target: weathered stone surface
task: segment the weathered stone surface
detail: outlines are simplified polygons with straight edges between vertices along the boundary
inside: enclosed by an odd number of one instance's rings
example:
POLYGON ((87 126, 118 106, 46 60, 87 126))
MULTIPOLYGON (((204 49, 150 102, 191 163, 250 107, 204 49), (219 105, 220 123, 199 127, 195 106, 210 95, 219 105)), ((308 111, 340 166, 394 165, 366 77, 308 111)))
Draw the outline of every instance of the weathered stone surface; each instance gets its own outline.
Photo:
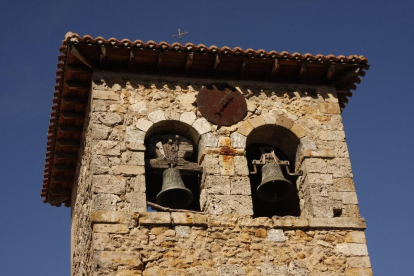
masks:
POLYGON ((287 265, 284 265, 278 266, 272 263, 262 263, 261 268, 262 275, 276 275, 281 276, 288 275, 288 269, 287 265))
POLYGON ((121 201, 120 197, 115 195, 109 194, 98 194, 93 196, 92 203, 92 209, 95 210, 116 210, 116 206, 117 202, 121 201))
POLYGON ((192 125, 196 119, 196 114, 193 112, 186 112, 182 113, 180 117, 180 121, 185 123, 189 125, 192 125))
POLYGON ((331 174, 332 173, 334 178, 352 178, 353 176, 351 166, 349 159, 345 158, 335 158, 331 160, 327 160, 328 170, 331 174))
POLYGON ((354 182, 353 182, 352 178, 338 178, 333 180, 333 186, 335 191, 341 191, 346 192, 346 191, 350 192, 354 192, 355 190, 354 182))
POLYGON ((134 127, 131 126, 126 128, 126 134, 125 141, 131 143, 133 143, 144 144, 145 132, 137 129, 134 127))
POLYGON ((202 166, 204 171, 208 174, 220 174, 219 157, 220 156, 207 154, 205 156, 201 165, 202 166))
POLYGON ((142 175, 145 173, 145 169, 144 166, 123 165, 122 165, 118 165, 120 166, 114 166, 113 169, 113 173, 116 175, 122 174, 127 175, 142 175))
POLYGON ((162 212, 158 212, 156 213, 144 213, 140 214, 139 220, 139 224, 142 225, 153 225, 155 224, 160 225, 164 224, 169 225, 171 222, 171 218, 169 213, 162 212))
POLYGON ((308 219, 304 218, 296 217, 278 217, 274 216, 276 217, 272 217, 272 221, 273 227, 282 228, 307 228, 309 227, 309 223, 308 219))
POLYGON ((118 211, 98 210, 93 210, 95 211, 91 211, 91 213, 90 217, 91 223, 116 223, 125 224, 129 223, 131 218, 132 218, 131 214, 124 212, 118 211))
POLYGON ((165 116, 163 111, 162 110, 159 110, 152 112, 148 114, 148 118, 151 122, 156 123, 160 121, 161 121, 165 120, 165 116))
POLYGON ((233 156, 225 155, 220 155, 219 158, 220 174, 226 176, 231 176, 235 175, 234 161, 234 157, 233 156))
POLYGON ((121 158, 122 164, 138 166, 143 166, 145 165, 144 152, 132 151, 125 151, 127 152, 123 152, 121 158))
POLYGON ((365 233, 361 231, 351 231, 353 232, 348 232, 345 238, 345 242, 348 243, 358 243, 365 244, 366 242, 365 233))
POLYGON ((233 148, 243 148, 243 150, 246 146, 246 143, 247 137, 237 132, 233 132, 230 137, 231 137, 231 144, 233 148))
POLYGON ((307 158, 302 162, 302 166, 301 168, 302 170, 305 174, 310 173, 323 173, 321 174, 327 173, 327 166, 325 160, 320 158, 307 158))
POLYGON ((140 254, 137 252, 114 251, 113 251, 99 251, 94 253, 94 261, 99 267, 104 268, 109 268, 115 266, 124 266, 134 268, 143 269, 142 263, 141 261, 140 254))
POLYGON ((349 268, 345 270, 345 276, 371 276, 373 275, 372 270, 371 268, 349 268))
POLYGON ((176 232, 179 237, 183 238, 187 238, 189 237, 191 232, 191 228, 188 226, 176 226, 175 229, 176 232))
POLYGON ((115 275, 118 276, 141 276, 142 274, 143 273, 139 270, 123 270, 119 272, 115 275))
POLYGON ((124 194, 125 194, 126 185, 126 181, 122 178, 109 175, 94 175, 93 178, 93 191, 96 193, 119 194, 117 195, 124 194))
POLYGON ((281 115, 277 117, 276 124, 285 128, 289 129, 293 126, 294 122, 286 116, 285 115, 281 115))
POLYGON ((145 212, 147 209, 146 201, 146 197, 145 193, 141 192, 134 192, 126 194, 126 201, 130 203, 130 208, 128 209, 132 212, 145 212))
POLYGON ((134 192, 140 192, 145 193, 146 189, 145 180, 145 176, 143 175, 136 175, 138 176, 131 177, 129 183, 130 187, 132 188, 134 192))
POLYGON ((341 200, 343 204, 358 204, 358 200, 355 192, 331 192, 330 195, 333 199, 337 199, 341 200))
POLYGON ((367 256, 368 254, 366 244, 346 243, 342 243, 344 244, 337 244, 336 247, 336 251, 346 256, 367 256))
POLYGON ((345 135, 344 131, 337 131, 323 130, 319 133, 319 137, 321 140, 330 141, 344 141, 345 139, 345 135))
POLYGON ((247 107, 248 111, 253 113, 256 109, 257 108, 255 103, 249 100, 246 100, 247 107))
POLYGON ((351 257, 347 259, 348 261, 348 267, 353 268, 371 267, 371 263, 369 257, 351 257))
POLYGON ((108 139, 108 137, 112 129, 113 128, 100 124, 93 124, 92 129, 92 139, 95 140, 104 140, 108 139))
POLYGON ((254 127, 252 128, 257 128, 261 126, 265 125, 265 121, 264 121, 263 117, 259 116, 254 118, 248 119, 248 122, 254 127))
POLYGON ((118 142, 112 141, 98 141, 93 148, 96 154, 101 155, 116 156, 120 155, 120 145, 118 142))
POLYGON ((278 242, 285 242, 286 240, 285 236, 284 235, 283 230, 279 229, 270 229, 268 232, 268 233, 267 237, 269 241, 278 242))
POLYGON ((299 139, 305 137, 307 134, 306 130, 296 124, 293 124, 293 125, 290 130, 296 135, 299 139))
POLYGON ((136 112, 142 115, 145 115, 148 111, 147 106, 145 102, 141 101, 142 102, 138 102, 129 106, 129 111, 134 112, 136 112))
POLYGON ((319 103, 319 109, 321 113, 336 114, 340 114, 340 109, 338 104, 334 103, 319 103))
POLYGON ((365 220, 362 218, 346 218, 339 217, 335 218, 308 218, 310 227, 330 229, 341 228, 355 229, 359 229, 364 230, 366 227, 365 220))
POLYGON ((333 181, 332 174, 311 173, 308 173, 307 176, 307 181, 312 184, 333 184, 333 181))
POLYGON ((204 189, 206 189, 207 193, 211 194, 228 195, 230 194, 230 178, 225 176, 209 175, 208 174, 205 178, 204 185, 204 189))
POLYGON ((93 229, 94 232, 99 233, 111 233, 124 234, 129 232, 129 229, 127 225, 121 224, 94 224, 93 229))
POLYGON ((239 176, 248 176, 250 172, 249 171, 247 163, 247 160, 245 156, 234 156, 234 166, 235 174, 239 176))
POLYGON ((103 124, 107 126, 114 126, 121 123, 123 119, 121 115, 117 113, 101 112, 94 112, 93 115, 95 119, 94 122, 103 124))
POLYGON ((205 119, 203 118, 202 118, 195 120, 195 121, 192 125, 198 132, 201 135, 210 131, 211 131, 211 127, 209 122, 205 119))
POLYGON ((154 123, 145 119, 142 118, 138 120, 136 124, 136 127, 140 130, 144 131, 144 132, 148 131, 148 130, 154 123))
POLYGON ((238 129, 237 132, 247 137, 254 128, 248 121, 244 121, 238 129))
POLYGON ((250 182, 249 178, 247 176, 243 177, 244 176, 240 177, 232 177, 230 180, 230 194, 235 195, 251 195, 251 191, 250 182))
POLYGON ((234 195, 210 195, 207 204, 207 212, 211 214, 220 215, 224 214, 245 215, 253 215, 252 201, 250 196, 234 195))
POLYGON ((223 265, 218 268, 218 275, 221 276, 240 276, 247 275, 244 269, 240 267, 233 265, 223 265))

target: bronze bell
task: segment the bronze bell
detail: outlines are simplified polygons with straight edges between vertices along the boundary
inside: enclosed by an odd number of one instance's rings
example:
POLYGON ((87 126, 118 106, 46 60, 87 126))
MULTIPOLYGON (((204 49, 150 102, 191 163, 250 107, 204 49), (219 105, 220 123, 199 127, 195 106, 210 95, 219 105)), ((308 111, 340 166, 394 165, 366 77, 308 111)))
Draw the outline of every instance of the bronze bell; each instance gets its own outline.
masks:
POLYGON ((292 183, 286 179, 283 175, 280 165, 275 162, 265 164, 262 166, 262 180, 256 191, 256 194, 261 200, 269 202, 275 202, 283 200, 290 196, 293 192, 294 188, 292 183))
POLYGON ((174 168, 168 168, 163 173, 163 182, 161 191, 157 194, 156 200, 157 204, 165 207, 174 208, 182 208, 188 206, 193 200, 193 195, 191 191, 185 187, 180 174, 179 170, 174 168))

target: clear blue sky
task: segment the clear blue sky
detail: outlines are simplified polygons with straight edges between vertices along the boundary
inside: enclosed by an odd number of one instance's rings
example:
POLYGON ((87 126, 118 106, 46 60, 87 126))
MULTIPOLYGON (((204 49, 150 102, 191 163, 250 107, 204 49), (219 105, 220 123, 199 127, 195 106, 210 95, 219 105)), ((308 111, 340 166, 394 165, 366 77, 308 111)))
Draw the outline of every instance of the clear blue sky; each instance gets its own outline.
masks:
POLYGON ((70 210, 64 207, 58 208, 43 204, 39 195, 42 183, 47 128, 54 88, 58 49, 66 31, 72 31, 84 35, 135 39, 174 42, 171 37, 179 28, 190 33, 183 41, 209 45, 224 46, 318 54, 365 55, 369 60, 371 66, 343 114, 346 133, 362 216, 366 218, 368 246, 375 275, 412 275, 414 218, 412 205, 414 192, 413 169, 414 148, 413 144, 414 128, 413 118, 414 88, 414 1, 226 1, 69 1, 3 1, 0 7, 0 140, 1 150, 0 169, 0 267, 4 276, 21 275, 69 275, 70 265, 70 210))

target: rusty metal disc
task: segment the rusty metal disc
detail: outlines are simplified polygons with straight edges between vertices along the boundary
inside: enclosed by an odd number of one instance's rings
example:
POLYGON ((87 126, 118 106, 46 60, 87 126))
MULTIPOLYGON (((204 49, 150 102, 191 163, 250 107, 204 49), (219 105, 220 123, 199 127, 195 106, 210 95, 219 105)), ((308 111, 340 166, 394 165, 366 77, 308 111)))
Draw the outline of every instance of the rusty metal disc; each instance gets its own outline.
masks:
POLYGON ((241 93, 234 87, 224 83, 214 83, 214 84, 203 86, 199 92, 197 99, 197 104, 200 112, 208 121, 221 126, 230 126, 240 121, 246 115, 247 109, 247 105, 245 100, 241 93))

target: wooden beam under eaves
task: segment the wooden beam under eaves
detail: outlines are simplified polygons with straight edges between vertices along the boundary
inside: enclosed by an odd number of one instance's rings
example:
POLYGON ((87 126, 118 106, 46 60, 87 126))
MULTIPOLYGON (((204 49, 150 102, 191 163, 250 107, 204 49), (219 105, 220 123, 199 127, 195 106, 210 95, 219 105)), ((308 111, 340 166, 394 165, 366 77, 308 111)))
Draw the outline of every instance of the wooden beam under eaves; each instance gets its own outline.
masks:
POLYGON ((56 164, 53 168, 57 171, 71 172, 75 172, 76 168, 76 166, 72 165, 67 165, 56 164))
POLYGON ((247 65, 249 64, 249 59, 245 57, 243 60, 243 62, 240 72, 240 77, 243 77, 245 74, 247 65))
POLYGON ((90 88, 89 85, 79 82, 75 81, 71 81, 67 80, 69 81, 65 81, 65 86, 70 90, 79 90, 88 89, 90 88))
POLYGON ((83 63, 87 66, 92 69, 94 68, 94 64, 86 57, 81 53, 80 52, 75 45, 71 45, 71 54, 72 54, 77 58, 83 63))
POLYGON ((299 72, 299 79, 301 79, 306 71, 307 71, 307 62, 305 61, 304 60, 301 64, 301 66, 299 72))
POLYGON ((135 65, 135 51, 136 50, 132 49, 131 48, 130 53, 128 67, 129 70, 132 71, 135 65))
POLYGON ((84 113, 80 113, 66 110, 62 111, 61 110, 61 114, 64 119, 76 119, 83 118, 85 117, 84 113))
POLYGON ((78 147, 80 145, 80 141, 79 140, 63 139, 59 139, 58 138, 57 143, 60 147, 78 147))
POLYGON ((342 74, 341 78, 336 81, 335 80, 335 84, 342 83, 346 81, 356 77, 358 76, 361 70, 358 66, 358 68, 355 69, 355 68, 347 72, 343 75, 342 74))
POLYGON ((59 130, 63 132, 70 132, 81 133, 83 129, 82 128, 82 127, 73 126, 69 125, 59 125, 59 130))
POLYGON ((76 64, 72 64, 67 66, 68 70, 72 73, 79 73, 92 74, 92 70, 88 67, 81 65, 76 64))
POLYGON ((67 104, 85 105, 87 105, 87 102, 88 98, 86 97, 80 97, 68 96, 64 96, 63 99, 63 101, 67 104))
POLYGON ((280 64, 278 60, 279 59, 275 59, 273 64, 270 76, 271 79, 274 79, 279 72, 280 70, 280 64))
POLYGON ((331 64, 328 68, 327 73, 325 79, 326 82, 329 82, 334 74, 336 69, 334 64, 331 64))
POLYGON ((73 177, 65 176, 53 176, 52 179, 54 182, 59 183, 73 183, 74 178, 73 177))
POLYGON ((104 68, 106 59, 106 49, 105 47, 101 47, 100 56, 100 67, 103 68, 104 68))
POLYGON ((185 68, 186 73, 189 74, 190 72, 193 61, 193 53, 189 53, 187 56, 187 58, 185 68))
POLYGON ((163 69, 164 61, 164 52, 162 52, 160 51, 158 56, 157 69, 159 71, 161 71, 163 69))
POLYGON ((55 157, 58 159, 63 159, 76 160, 78 159, 78 155, 77 153, 73 153, 57 152, 59 153, 55 153, 55 157))
POLYGON ((60 204, 69 199, 71 197, 67 195, 63 196, 55 197, 52 198, 47 200, 47 202, 51 204, 51 205, 60 204))
POLYGON ((216 54, 215 57, 215 59, 213 67, 213 74, 214 76, 217 72, 220 65, 220 61, 221 62, 218 54, 216 54))

